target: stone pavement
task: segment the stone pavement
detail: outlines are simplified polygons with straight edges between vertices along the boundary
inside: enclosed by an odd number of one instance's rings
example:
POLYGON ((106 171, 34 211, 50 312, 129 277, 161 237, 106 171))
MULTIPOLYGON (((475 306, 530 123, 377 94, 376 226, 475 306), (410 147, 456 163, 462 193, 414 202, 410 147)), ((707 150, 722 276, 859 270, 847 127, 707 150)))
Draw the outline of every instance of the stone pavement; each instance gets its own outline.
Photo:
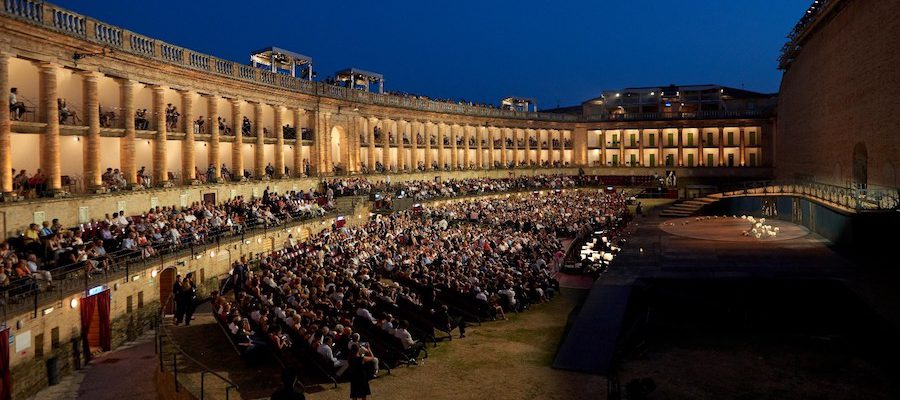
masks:
POLYGON ((125 399, 136 400, 157 398, 154 376, 154 369, 158 365, 154 342, 155 335, 151 330, 133 342, 127 343, 112 351, 101 354, 92 360, 90 364, 79 370, 62 378, 59 384, 45 388, 30 399, 36 400, 116 400, 125 399))

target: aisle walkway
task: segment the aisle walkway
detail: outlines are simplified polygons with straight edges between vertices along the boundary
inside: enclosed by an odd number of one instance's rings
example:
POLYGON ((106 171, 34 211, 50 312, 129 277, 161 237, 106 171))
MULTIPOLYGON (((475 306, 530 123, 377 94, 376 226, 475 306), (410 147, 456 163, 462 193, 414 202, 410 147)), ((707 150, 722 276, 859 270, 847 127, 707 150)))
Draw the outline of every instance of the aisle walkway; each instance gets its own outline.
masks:
POLYGON ((157 395, 154 378, 154 369, 157 364, 154 343, 155 333, 151 330, 133 342, 127 343, 112 351, 100 355, 84 368, 63 378, 59 384, 44 389, 30 399, 37 400, 116 400, 127 399, 131 400, 156 399, 157 395))

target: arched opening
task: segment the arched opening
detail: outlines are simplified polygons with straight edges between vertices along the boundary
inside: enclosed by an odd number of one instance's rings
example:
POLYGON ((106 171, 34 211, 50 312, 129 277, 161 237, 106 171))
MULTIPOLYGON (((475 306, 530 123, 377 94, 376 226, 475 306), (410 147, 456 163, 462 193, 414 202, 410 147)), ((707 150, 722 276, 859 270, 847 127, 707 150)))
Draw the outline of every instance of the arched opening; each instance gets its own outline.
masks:
POLYGON ((868 159, 866 146, 861 141, 854 146, 853 155, 853 161, 852 184, 854 188, 865 189, 867 186, 868 177, 867 170, 867 165, 868 159))
POLYGON ((331 153, 334 170, 336 172, 341 172, 346 171, 346 161, 343 156, 343 146, 347 145, 343 141, 344 129, 338 126, 334 126, 331 131, 330 137, 331 139, 331 153))
POLYGON ((174 314, 174 301, 167 301, 172 294, 177 272, 176 267, 168 267, 159 273, 159 296, 160 302, 164 304, 164 309, 163 311, 164 315, 170 315, 174 314))

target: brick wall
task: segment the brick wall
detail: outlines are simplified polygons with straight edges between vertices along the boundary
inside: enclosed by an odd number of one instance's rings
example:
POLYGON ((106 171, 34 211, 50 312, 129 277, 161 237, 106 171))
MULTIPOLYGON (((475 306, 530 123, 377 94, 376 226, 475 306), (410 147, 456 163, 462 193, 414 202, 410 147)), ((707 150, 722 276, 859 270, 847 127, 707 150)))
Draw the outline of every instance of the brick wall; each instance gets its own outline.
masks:
POLYGON ((784 74, 779 99, 776 140, 776 175, 781 178, 791 178, 799 174, 813 176, 816 180, 838 184, 847 184, 852 176, 854 145, 864 143, 868 153, 868 184, 897 187, 900 168, 900 121, 895 115, 900 106, 900 72, 900 18, 900 1, 854 0, 845 2, 845 7, 810 36, 789 70, 784 74))

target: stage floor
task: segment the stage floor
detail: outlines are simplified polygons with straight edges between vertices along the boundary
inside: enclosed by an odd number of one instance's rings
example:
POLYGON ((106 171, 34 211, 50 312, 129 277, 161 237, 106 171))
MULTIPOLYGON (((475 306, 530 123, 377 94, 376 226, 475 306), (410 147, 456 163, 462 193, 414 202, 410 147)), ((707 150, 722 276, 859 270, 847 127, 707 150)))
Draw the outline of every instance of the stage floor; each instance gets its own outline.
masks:
POLYGON ((751 229, 751 224, 748 220, 727 216, 720 216, 716 218, 704 219, 707 217, 690 217, 667 220, 659 224, 660 229, 672 235, 704 240, 739 242, 771 242, 788 240, 800 238, 809 234, 809 230, 802 226, 789 222, 776 219, 766 219, 765 224, 780 228, 776 237, 763 237, 759 239, 742 233, 751 229))

